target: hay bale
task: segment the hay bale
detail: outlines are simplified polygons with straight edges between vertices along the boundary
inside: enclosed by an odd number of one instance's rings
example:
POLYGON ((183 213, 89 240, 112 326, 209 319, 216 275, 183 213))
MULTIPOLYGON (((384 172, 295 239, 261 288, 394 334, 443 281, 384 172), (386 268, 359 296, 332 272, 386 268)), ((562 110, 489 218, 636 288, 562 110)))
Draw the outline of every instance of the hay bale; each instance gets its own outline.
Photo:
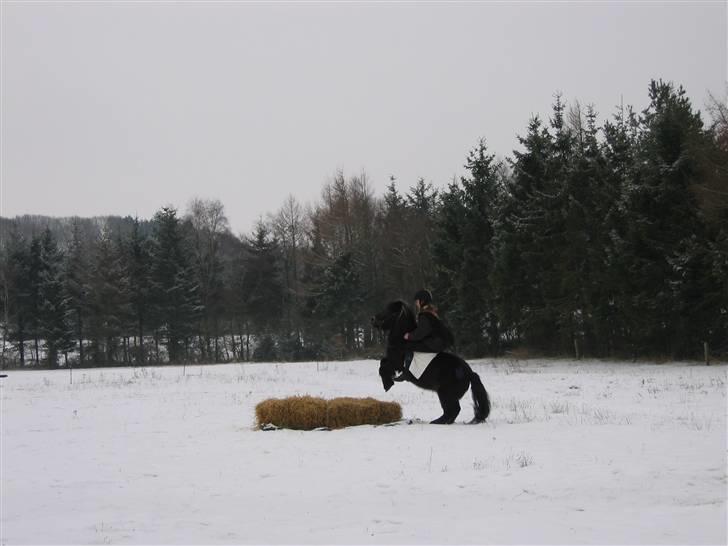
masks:
POLYGON ((256 405, 256 415, 258 426, 269 423, 278 427, 294 429, 309 430, 326 426, 327 403, 325 399, 308 396, 299 396, 282 399, 268 399, 256 405))
POLYGON ((351 398, 345 397, 329 400, 327 408, 327 427, 332 428, 338 428, 366 424, 372 425, 389 423, 401 419, 402 413, 400 405, 394 402, 382 402, 372 398, 351 398))
POLYGON ((371 398, 354 398, 346 397, 329 400, 307 396, 298 396, 282 399, 268 399, 256 405, 256 416, 258 428, 267 423, 277 427, 301 430, 310 430, 322 427, 333 429, 366 424, 372 425, 390 423, 401 419, 402 413, 400 405, 394 402, 384 402, 371 398))

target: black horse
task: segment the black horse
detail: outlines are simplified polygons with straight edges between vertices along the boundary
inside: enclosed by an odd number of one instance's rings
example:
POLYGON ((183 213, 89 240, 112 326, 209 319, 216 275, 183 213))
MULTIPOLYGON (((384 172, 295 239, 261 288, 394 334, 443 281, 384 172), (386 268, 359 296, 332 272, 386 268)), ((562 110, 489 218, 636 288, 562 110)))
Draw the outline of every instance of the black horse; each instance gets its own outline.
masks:
POLYGON ((418 379, 404 367, 405 350, 403 337, 405 333, 413 330, 416 326, 415 314, 405 302, 400 300, 389 303, 384 310, 372 317, 372 326, 388 332, 386 352, 380 363, 379 372, 385 391, 389 390, 396 381, 409 381, 421 388, 437 392, 443 411, 443 415, 431 422, 435 424, 452 424, 460 412, 460 400, 471 386, 475 414, 471 423, 479 423, 484 421, 490 413, 490 401, 486 390, 479 377, 464 360, 454 354, 443 352, 437 354, 418 379))

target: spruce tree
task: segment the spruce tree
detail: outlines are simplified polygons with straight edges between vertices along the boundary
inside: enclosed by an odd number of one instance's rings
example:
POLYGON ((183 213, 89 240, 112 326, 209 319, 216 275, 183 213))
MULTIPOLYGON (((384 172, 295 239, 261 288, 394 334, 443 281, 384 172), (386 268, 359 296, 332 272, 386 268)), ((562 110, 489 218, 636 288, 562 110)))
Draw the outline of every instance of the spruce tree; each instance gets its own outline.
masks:
POLYGON ((261 221, 256 225, 253 235, 247 240, 246 247, 247 255, 244 274, 241 285, 241 295, 245 314, 251 323, 253 333, 261 340, 263 336, 276 334, 279 329, 283 315, 284 289, 280 268, 280 250, 278 242, 272 235, 268 226, 261 221))
POLYGON ((437 211, 434 236, 431 250, 435 271, 433 286, 436 298, 441 310, 447 315, 452 327, 457 332, 456 341, 460 343, 459 321, 465 314, 468 301, 461 298, 460 282, 461 270, 464 259, 464 237, 465 199, 463 189, 454 178, 445 191, 441 192, 437 211))
POLYGON ((88 329, 92 344, 92 357, 95 364, 99 365, 123 361, 119 351, 121 339, 128 335, 131 313, 129 282, 125 268, 125 261, 119 244, 112 240, 110 232, 104 229, 93 250, 90 266, 88 311, 89 311, 88 329))
POLYGON ((556 319, 546 300, 546 296, 552 288, 549 284, 553 277, 548 270, 554 251, 544 238, 549 236, 556 227, 552 225, 554 193, 551 173, 554 143, 551 135, 538 117, 533 117, 529 123, 525 137, 518 137, 523 150, 514 151, 514 157, 511 161, 513 173, 508 181, 498 218, 494 244, 496 248, 492 278, 498 294, 497 307, 503 330, 511 333, 510 338, 522 340, 533 349, 545 351, 553 350, 556 319))
POLYGON ((386 298, 390 300, 409 297, 409 292, 413 291, 409 277, 410 263, 407 237, 408 227, 408 213, 405 200, 398 190, 396 184, 396 180, 392 177, 385 193, 379 222, 380 226, 379 234, 382 259, 382 288, 386 298))
POLYGON ((65 286, 65 292, 68 298, 69 318, 72 332, 77 344, 80 365, 84 365, 86 360, 85 343, 87 332, 87 323, 89 311, 90 283, 90 264, 89 247, 82 237, 80 223, 76 218, 72 224, 72 231, 68 249, 66 253, 64 278, 65 286))
POLYGON ((493 241, 496 213, 499 197, 497 166, 494 155, 488 154, 485 140, 481 138, 476 148, 470 152, 465 167, 469 174, 461 179, 463 204, 462 251, 462 262, 457 276, 458 290, 458 298, 461 303, 458 319, 460 330, 461 346, 468 347, 477 355, 487 352, 494 354, 498 353, 500 341, 499 323, 495 307, 495 292, 491 283, 491 277, 493 270, 493 241))
POLYGON ((28 328, 33 340, 34 350, 34 359, 36 364, 40 364, 40 335, 41 337, 39 318, 41 314, 41 300, 40 287, 45 268, 42 258, 42 242, 41 237, 34 233, 31 238, 28 259, 28 270, 27 268, 29 293, 27 302, 28 306, 28 328))
POLYGON ((191 252, 188 241, 184 237, 183 228, 174 208, 164 207, 155 216, 155 221, 152 251, 152 260, 151 289, 153 293, 152 301, 154 306, 153 320, 158 331, 162 336, 168 352, 168 358, 171 363, 179 363, 189 358, 189 345, 192 335, 196 332, 197 322, 203 309, 198 296, 194 270, 191 264, 191 252))
POLYGON ((42 235, 41 248, 41 258, 43 265, 39 280, 39 314, 38 319, 39 333, 44 342, 47 365, 51 368, 57 368, 59 354, 65 354, 73 347, 73 338, 72 329, 69 323, 70 311, 68 303, 69 299, 64 289, 63 268, 64 256, 60 251, 51 231, 48 227, 42 235))
POLYGON ((322 282, 318 289, 315 312, 322 324, 328 330, 330 338, 336 333, 341 335, 344 345, 349 352, 359 348, 359 328, 366 320, 367 312, 364 306, 366 294, 357 266, 351 253, 345 253, 334 259, 325 270, 322 282))
POLYGON ((26 365, 26 343, 30 338, 30 325, 32 312, 30 301, 32 290, 29 273, 30 255, 27 242, 14 223, 10 230, 6 251, 6 260, 3 265, 5 284, 5 324, 7 339, 15 345, 18 354, 21 368, 26 365))
POLYGON ((624 205, 628 215, 627 247, 629 260, 633 312, 642 318, 633 336, 639 349, 662 353, 674 357, 696 354, 712 325, 718 321, 720 303, 716 298, 720 290, 709 273, 712 267, 710 242, 704 217, 699 207, 694 186, 701 178, 697 151, 704 147, 706 138, 700 113, 694 112, 684 90, 662 81, 652 81, 649 88, 650 104, 642 113, 640 120, 642 130, 638 143, 638 169, 626 192, 624 205))
POLYGON ((136 218, 132 225, 131 231, 124 247, 125 265, 126 276, 128 280, 130 311, 134 324, 133 331, 138 340, 138 344, 134 357, 136 362, 143 365, 146 361, 147 357, 145 349, 144 339, 148 326, 150 312, 151 284, 150 276, 152 267, 151 244, 148 238, 142 235, 139 222, 136 218))

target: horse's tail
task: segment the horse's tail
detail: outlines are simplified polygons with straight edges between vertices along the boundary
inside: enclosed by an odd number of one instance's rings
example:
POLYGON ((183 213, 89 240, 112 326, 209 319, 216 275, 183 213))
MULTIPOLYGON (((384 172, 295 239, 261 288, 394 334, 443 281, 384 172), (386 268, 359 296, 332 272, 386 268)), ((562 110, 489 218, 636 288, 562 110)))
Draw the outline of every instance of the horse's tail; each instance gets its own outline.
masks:
POLYGON ((488 394, 478 374, 471 369, 470 383, 472 396, 474 404, 474 417, 473 422, 479 423, 484 421, 490 415, 491 406, 488 394))

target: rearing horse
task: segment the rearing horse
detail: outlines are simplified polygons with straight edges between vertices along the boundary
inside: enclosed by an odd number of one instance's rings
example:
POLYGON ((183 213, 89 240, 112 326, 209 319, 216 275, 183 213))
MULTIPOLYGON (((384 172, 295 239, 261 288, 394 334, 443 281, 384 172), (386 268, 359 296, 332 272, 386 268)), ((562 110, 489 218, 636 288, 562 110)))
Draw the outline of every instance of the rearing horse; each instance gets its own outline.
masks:
POLYGON ((372 317, 372 326, 388 332, 385 356, 380 361, 379 374, 386 392, 393 386, 395 381, 409 381, 419 387, 437 392, 444 414, 430 423, 437 424, 452 424, 460 412, 460 400, 470 387, 474 405, 474 419, 469 423, 479 423, 484 421, 490 413, 490 401, 486 390, 479 377, 465 361, 456 355, 446 352, 438 353, 430 363, 418 379, 404 366, 405 347, 403 337, 405 333, 414 330, 416 326, 415 314, 405 302, 398 300, 388 304, 384 310, 372 317))

